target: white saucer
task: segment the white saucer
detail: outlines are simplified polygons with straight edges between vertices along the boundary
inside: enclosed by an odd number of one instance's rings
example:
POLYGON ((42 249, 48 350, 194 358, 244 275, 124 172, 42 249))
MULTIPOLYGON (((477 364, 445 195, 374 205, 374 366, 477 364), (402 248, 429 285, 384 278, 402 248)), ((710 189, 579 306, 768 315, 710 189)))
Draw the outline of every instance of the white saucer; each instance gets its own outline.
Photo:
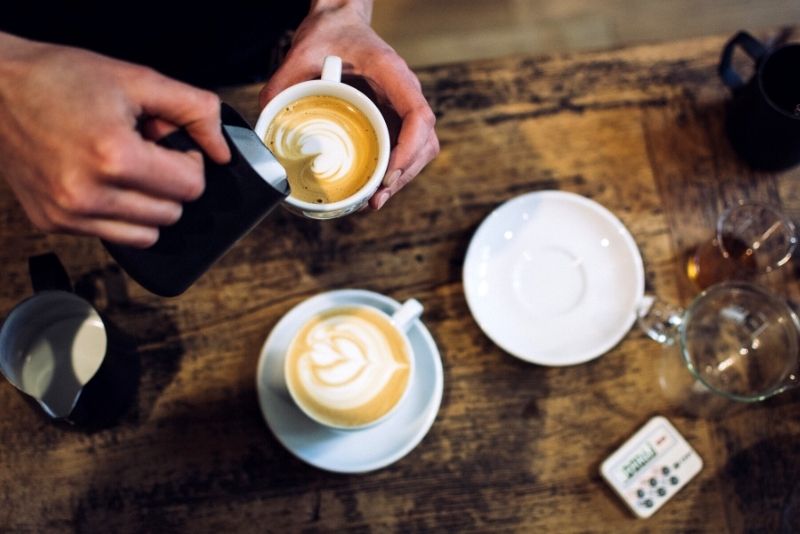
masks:
POLYGON ((256 375, 256 382, 261 410, 268 425, 276 437, 289 451, 300 459, 318 468, 339 473, 362 473, 385 467, 406 455, 422 440, 432 425, 440 406, 443 392, 443 370, 438 349, 430 333, 420 320, 416 320, 407 333, 417 360, 411 389, 395 413, 383 422, 363 430, 353 431, 339 431, 327 428, 313 421, 303 414, 290 398, 283 381, 283 358, 292 336, 302 322, 318 310, 332 305, 360 304, 371 305, 391 315, 401 306, 397 301, 371 291, 344 289, 320 294, 297 305, 279 321, 267 338, 261 352, 256 375))
POLYGON ((529 362, 551 366, 578 364, 602 355, 613 347, 625 336, 636 319, 636 307, 644 293, 644 270, 639 250, 627 229, 611 212, 596 202, 576 194, 557 191, 531 192, 510 200, 496 209, 486 218, 473 236, 466 255, 463 274, 466 298, 471 312, 481 329, 498 345, 511 354, 529 362))

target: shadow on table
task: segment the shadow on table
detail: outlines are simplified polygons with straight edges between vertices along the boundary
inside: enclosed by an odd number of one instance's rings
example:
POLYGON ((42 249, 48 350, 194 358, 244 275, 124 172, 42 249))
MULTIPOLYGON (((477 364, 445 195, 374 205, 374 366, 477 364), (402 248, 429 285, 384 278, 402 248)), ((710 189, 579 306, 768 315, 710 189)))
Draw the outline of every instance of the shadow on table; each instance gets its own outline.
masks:
MULTIPOLYGON (((77 532, 140 531, 160 532, 185 531, 205 523, 199 518, 213 519, 224 525, 239 525, 234 530, 261 530, 247 514, 263 517, 272 514, 279 520, 282 514, 274 503, 264 509, 267 500, 285 503, 287 511, 293 501, 307 502, 306 497, 321 485, 350 485, 348 478, 317 470, 297 460, 280 445, 268 429, 259 410, 257 394, 254 388, 242 388, 221 399, 204 399, 173 405, 163 417, 149 425, 150 431, 128 435, 119 451, 105 451, 94 464, 84 493, 77 495, 73 505, 73 524, 77 532)), ((263 531, 272 531, 272 527, 264 526, 263 531)))
POLYGON ((127 343, 125 379, 115 393, 128 401, 114 419, 82 430, 90 434, 91 460, 84 493, 76 495, 72 504, 73 526, 77 532, 120 531, 170 531, 194 524, 195 503, 203 503, 207 514, 224 517, 233 504, 276 492, 296 494, 326 475, 295 459, 272 437, 260 413, 255 385, 230 388, 221 399, 205 397, 202 385, 197 390, 197 398, 170 401, 170 409, 153 413, 162 393, 175 378, 185 351, 178 328, 170 315, 169 306, 152 306, 131 300, 127 293, 125 277, 115 265, 85 274, 76 284, 76 292, 95 306, 127 343))
MULTIPOLYGON (((707 481, 701 492, 720 490, 723 497, 727 502, 727 522, 734 531, 795 533, 800 531, 800 478, 800 467, 796 462, 796 436, 784 435, 761 441, 746 449, 740 451, 731 457, 714 479, 707 481)), ((703 517, 704 510, 694 510, 697 517, 703 517)), ((702 501, 707 507, 708 501, 702 501)))
MULTIPOLYGON (((148 423, 149 431, 129 434, 117 450, 105 450, 93 465, 85 487, 72 503, 73 523, 77 531, 185 531, 201 525, 233 526, 233 530, 279 531, 303 528, 331 528, 332 521, 363 528, 375 519, 364 506, 354 488, 375 488, 367 493, 368 499, 385 493, 397 515, 388 517, 399 530, 425 530, 441 523, 466 527, 479 525, 479 516, 462 513, 468 509, 487 513, 491 504, 486 497, 500 487, 511 493, 537 487, 537 474, 530 466, 541 436, 549 387, 545 371, 508 356, 490 342, 476 326, 461 346, 443 352, 443 359, 458 362, 460 349, 473 351, 482 361, 474 373, 460 376, 458 385, 448 384, 440 418, 452 402, 462 402, 467 410, 447 414, 452 418, 447 426, 438 421, 420 445, 400 462, 376 472, 352 476, 334 474, 311 467, 292 456, 274 437, 263 420, 254 381, 249 375, 230 384, 197 389, 194 398, 175 402, 148 423)), ((467 310, 461 293, 439 313, 451 317, 467 310)), ((518 520, 530 512, 522 505, 513 510, 518 520)))
POLYGON ((168 314, 162 309, 131 301, 128 296, 125 277, 116 264, 84 274, 75 283, 75 292, 92 304, 102 315, 109 334, 109 353, 97 375, 100 386, 90 393, 94 395, 83 423, 76 429, 91 432, 137 422, 147 418, 160 393, 171 381, 176 373, 183 350, 176 326, 168 314))

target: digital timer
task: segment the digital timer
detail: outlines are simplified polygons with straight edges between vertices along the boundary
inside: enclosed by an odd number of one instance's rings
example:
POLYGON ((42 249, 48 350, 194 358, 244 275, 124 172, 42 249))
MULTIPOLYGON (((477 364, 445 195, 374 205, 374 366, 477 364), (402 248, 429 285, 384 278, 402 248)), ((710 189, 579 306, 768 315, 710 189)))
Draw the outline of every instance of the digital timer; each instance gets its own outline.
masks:
POLYGON ((600 470, 602 475, 639 518, 648 518, 702 469, 702 460, 696 452, 669 422, 666 418, 656 415, 603 463, 600 470))
POLYGON ((632 458, 625 464, 621 468, 624 479, 626 481, 631 478, 643 468, 647 465, 649 461, 656 457, 655 449, 648 443, 643 446, 641 450, 634 454, 632 458))

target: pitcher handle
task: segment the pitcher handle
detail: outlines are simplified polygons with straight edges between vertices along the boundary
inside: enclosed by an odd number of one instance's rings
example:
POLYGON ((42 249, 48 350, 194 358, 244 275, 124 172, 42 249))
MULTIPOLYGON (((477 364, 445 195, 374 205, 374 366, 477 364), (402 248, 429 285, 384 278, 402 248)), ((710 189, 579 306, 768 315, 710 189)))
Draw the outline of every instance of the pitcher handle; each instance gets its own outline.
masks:
POLYGON ((33 290, 37 292, 48 290, 60 290, 70 292, 74 291, 68 275, 63 265, 55 253, 49 252, 44 254, 33 256, 28 259, 29 273, 33 290))
POLYGON ((744 31, 740 31, 726 44, 721 55, 720 63, 718 69, 718 73, 724 84, 734 92, 746 84, 741 77, 732 66, 732 60, 734 51, 737 46, 741 47, 748 56, 757 64, 766 53, 767 49, 763 44, 748 33, 744 31))

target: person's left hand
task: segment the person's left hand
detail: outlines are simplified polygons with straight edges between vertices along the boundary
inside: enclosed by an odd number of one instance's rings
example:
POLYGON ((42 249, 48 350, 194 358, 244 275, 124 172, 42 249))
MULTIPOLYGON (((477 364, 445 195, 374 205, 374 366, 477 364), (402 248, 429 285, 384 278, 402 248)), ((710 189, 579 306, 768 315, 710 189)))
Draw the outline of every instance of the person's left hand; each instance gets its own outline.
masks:
POLYGON ((435 116, 423 95, 419 81, 401 57, 370 28, 371 1, 363 0, 336 3, 320 0, 313 3, 310 12, 298 28, 291 47, 284 62, 260 93, 259 101, 262 108, 276 95, 289 86, 319 76, 322 59, 329 54, 342 57, 345 71, 365 78, 380 96, 396 110, 402 122, 397 142, 392 151, 383 183, 370 200, 370 207, 380 209, 388 199, 413 179, 439 153, 439 143, 434 130, 435 116))

